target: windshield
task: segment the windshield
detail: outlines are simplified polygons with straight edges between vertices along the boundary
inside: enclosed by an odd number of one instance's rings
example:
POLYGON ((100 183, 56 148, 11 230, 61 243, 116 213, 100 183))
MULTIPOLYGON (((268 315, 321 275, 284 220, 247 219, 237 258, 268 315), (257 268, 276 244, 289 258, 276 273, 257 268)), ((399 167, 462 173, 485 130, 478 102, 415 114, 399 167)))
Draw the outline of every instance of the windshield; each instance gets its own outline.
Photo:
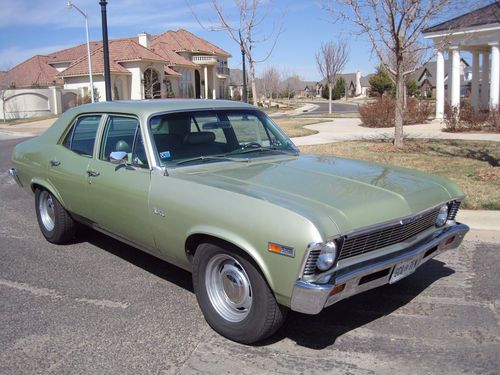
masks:
POLYGON ((224 161, 236 161, 240 158, 246 161, 258 157, 282 154, 297 154, 298 150, 289 139, 272 121, 268 116, 258 110, 214 110, 212 111, 197 111, 165 114, 151 117, 149 125, 159 161, 162 166, 224 161))

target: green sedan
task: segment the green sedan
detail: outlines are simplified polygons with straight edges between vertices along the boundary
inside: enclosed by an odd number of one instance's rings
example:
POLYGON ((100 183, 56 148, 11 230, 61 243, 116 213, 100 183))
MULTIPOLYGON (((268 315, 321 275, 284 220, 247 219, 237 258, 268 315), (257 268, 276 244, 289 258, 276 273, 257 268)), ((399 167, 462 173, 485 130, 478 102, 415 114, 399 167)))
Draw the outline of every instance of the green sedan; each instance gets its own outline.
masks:
POLYGON ((240 343, 254 343, 271 335, 282 325, 289 309, 306 314, 316 314, 326 307, 358 293, 399 280, 411 274, 422 264, 444 251, 458 247, 469 228, 454 221, 464 194, 454 183, 432 175, 393 166, 315 155, 303 155, 267 115, 252 106, 240 102, 199 100, 156 100, 98 103, 80 106, 65 112, 43 135, 16 145, 10 173, 20 186, 34 194, 37 219, 42 233, 51 243, 62 244, 72 239, 77 225, 86 225, 192 272, 196 297, 207 322, 219 333, 240 343))

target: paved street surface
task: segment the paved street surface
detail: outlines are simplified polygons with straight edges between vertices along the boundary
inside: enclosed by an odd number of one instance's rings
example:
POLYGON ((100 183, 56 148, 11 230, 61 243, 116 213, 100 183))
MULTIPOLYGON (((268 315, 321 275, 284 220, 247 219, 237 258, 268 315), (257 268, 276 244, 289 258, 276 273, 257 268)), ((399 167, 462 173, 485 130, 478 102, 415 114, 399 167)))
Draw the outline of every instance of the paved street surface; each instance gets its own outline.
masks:
POLYGON ((259 346, 249 347, 233 343, 213 332, 204 321, 193 294, 190 274, 173 266, 91 230, 84 231, 74 243, 64 246, 52 245, 45 241, 38 229, 34 211, 33 197, 19 189, 7 175, 11 150, 17 140, 1 140, 0 148, 0 374, 62 373, 176 373, 308 374, 337 373, 360 374, 498 373, 500 367, 499 296, 500 246, 482 242, 466 242, 459 250, 443 254, 426 264, 414 274, 394 285, 380 288, 330 307, 317 317, 291 313, 285 326, 276 336, 259 346))

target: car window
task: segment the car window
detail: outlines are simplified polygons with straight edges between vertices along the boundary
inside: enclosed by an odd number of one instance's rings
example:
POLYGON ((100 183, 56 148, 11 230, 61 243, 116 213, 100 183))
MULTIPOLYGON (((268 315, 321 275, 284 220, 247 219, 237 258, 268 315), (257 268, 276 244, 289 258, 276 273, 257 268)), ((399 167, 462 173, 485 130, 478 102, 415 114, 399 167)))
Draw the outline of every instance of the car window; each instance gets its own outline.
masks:
POLYGON ((285 134, 262 112, 253 110, 205 110, 203 111, 189 111, 152 116, 149 123, 154 145, 161 165, 179 165, 179 161, 193 159, 204 161, 213 161, 236 157, 250 158, 287 152, 296 153, 296 149, 285 134), (219 158, 203 158, 208 156, 216 156, 219 158))
POLYGON ((101 119, 101 115, 90 115, 88 116, 80 116, 74 124, 71 130, 67 135, 63 143, 63 146, 81 155, 88 156, 92 156, 98 127, 101 119))
POLYGON ((110 115, 108 118, 101 146, 101 150, 99 156, 100 160, 109 161, 111 152, 121 151, 127 153, 127 159, 128 163, 142 167, 148 167, 148 164, 139 126, 139 121, 135 118, 122 116, 110 115))

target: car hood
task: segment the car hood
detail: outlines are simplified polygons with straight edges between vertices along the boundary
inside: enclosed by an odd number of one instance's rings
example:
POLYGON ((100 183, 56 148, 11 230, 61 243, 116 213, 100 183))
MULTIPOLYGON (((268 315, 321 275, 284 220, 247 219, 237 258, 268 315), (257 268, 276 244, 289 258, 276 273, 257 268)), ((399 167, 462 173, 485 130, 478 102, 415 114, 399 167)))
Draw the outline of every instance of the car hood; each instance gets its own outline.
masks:
POLYGON ((417 171, 393 166, 340 158, 315 155, 302 155, 298 157, 278 160, 270 159, 265 162, 253 162, 226 167, 218 167, 214 164, 207 168, 197 168, 191 172, 179 174, 184 178, 208 185, 268 201, 304 215, 319 227, 327 235, 342 233, 382 222, 415 214, 449 199, 463 195, 454 183, 432 175, 417 171))

